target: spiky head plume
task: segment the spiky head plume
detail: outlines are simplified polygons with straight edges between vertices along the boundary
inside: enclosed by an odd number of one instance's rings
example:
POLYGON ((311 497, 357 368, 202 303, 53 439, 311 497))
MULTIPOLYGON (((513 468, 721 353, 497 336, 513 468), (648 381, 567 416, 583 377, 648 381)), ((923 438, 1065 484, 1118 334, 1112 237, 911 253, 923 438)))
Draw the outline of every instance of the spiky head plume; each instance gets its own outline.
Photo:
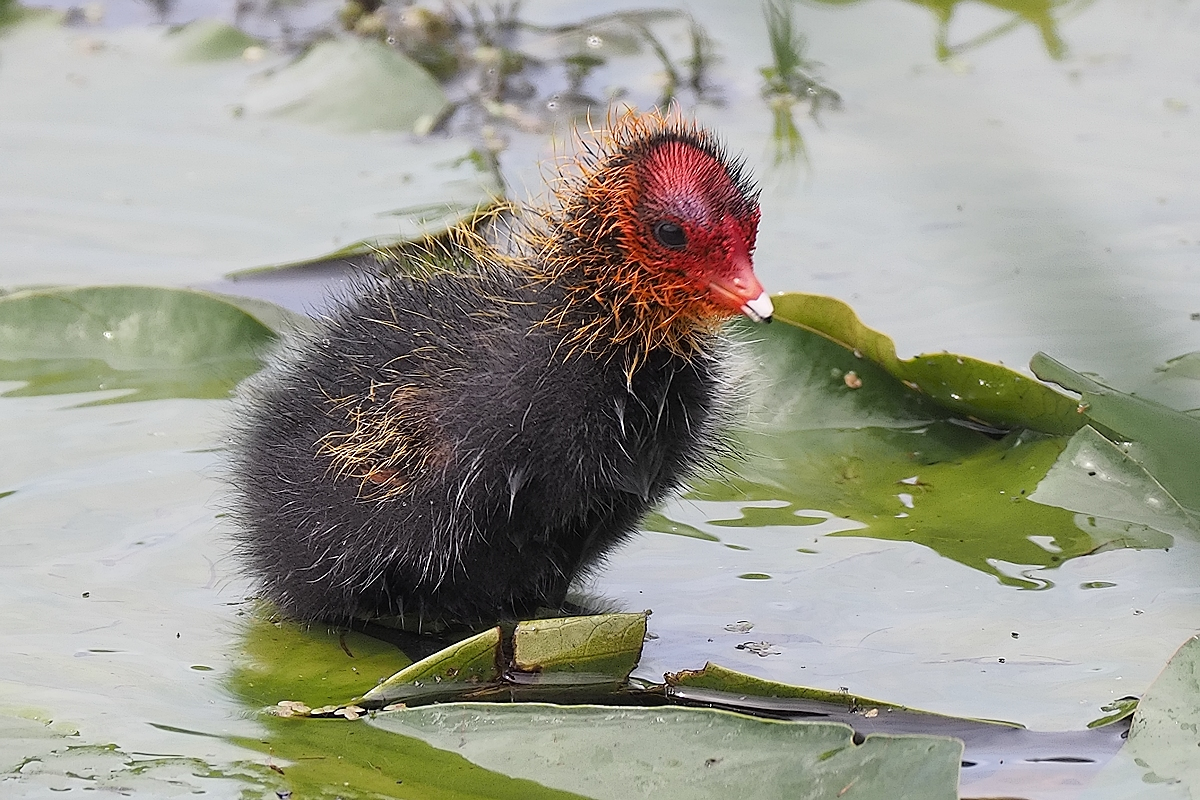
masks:
POLYGON ((574 349, 594 352, 611 351, 615 345, 635 354, 664 346, 684 356, 696 352, 725 319, 765 296, 750 266, 759 218, 757 193, 740 160, 731 158, 710 133, 675 114, 625 112, 611 117, 604 129, 580 137, 576 156, 552 186, 553 204, 541 212, 541 224, 530 238, 537 260, 568 292, 568 302, 549 317, 548 324, 578 324, 577 312, 586 307, 595 310, 568 337, 574 349))

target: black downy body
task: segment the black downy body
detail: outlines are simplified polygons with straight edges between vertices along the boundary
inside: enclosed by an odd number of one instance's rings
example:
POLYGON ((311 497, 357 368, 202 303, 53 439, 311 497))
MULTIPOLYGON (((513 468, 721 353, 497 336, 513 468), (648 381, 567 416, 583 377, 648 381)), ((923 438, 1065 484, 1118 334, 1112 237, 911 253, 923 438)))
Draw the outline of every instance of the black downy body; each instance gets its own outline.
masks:
POLYGON ((580 306, 556 325, 545 324, 545 309, 563 303, 561 288, 494 265, 460 264, 452 270, 416 278, 390 276, 371 281, 312 333, 289 346, 245 392, 233 457, 234 515, 241 526, 240 554, 262 581, 262 592, 290 617, 336 622, 399 615, 407 626, 449 621, 487 624, 562 605, 570 583, 635 531, 644 514, 711 458, 724 405, 716 336, 687 359, 665 346, 638 353, 632 343, 600 354, 572 349, 570 333, 603 309, 580 306), (366 459, 345 455, 364 442, 376 453, 366 459))

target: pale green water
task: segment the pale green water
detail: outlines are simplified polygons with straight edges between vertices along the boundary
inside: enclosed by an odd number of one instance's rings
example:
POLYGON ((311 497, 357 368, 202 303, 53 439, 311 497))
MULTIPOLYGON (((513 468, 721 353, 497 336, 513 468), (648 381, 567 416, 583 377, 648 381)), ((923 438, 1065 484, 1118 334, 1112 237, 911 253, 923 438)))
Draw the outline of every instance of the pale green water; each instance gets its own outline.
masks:
MULTIPOLYGON (((1069 53, 1056 62, 1029 25, 940 64, 934 54, 935 19, 927 9, 897 0, 868 0, 844 6, 799 4, 795 15, 825 81, 842 93, 844 109, 801 122, 812 168, 772 165, 771 117, 759 97, 759 68, 770 59, 758 8, 715 3, 692 6, 723 55, 710 76, 725 101, 696 111, 746 157, 765 187, 756 271, 769 289, 829 293, 849 301, 867 323, 894 336, 902 355, 945 349, 1022 367, 1039 348, 1128 390, 1150 383, 1157 365, 1200 346, 1200 169, 1200 10, 1193 2, 1099 3, 1077 7, 1058 27, 1069 53)), ((1177 646, 1200 627, 1200 548, 1179 534, 1169 551, 1120 549, 1072 560, 1052 571, 998 563, 997 570, 1053 581, 1046 591, 1020 591, 917 544, 825 535, 855 525, 832 518, 808 527, 727 527, 712 522, 742 517, 746 503, 678 500, 663 511, 720 541, 647 533, 619 553, 585 588, 625 609, 654 608, 642 676, 714 662, 771 678, 861 694, 958 715, 1011 719, 1041 730, 1079 729, 1112 699, 1144 691, 1177 646)), ((239 656, 239 615, 248 589, 229 558, 220 513, 219 449, 225 402, 178 400, 82 408, 89 395, 0 399, 0 486, 5 560, 0 585, 0 707, 77 731, 80 744, 114 743, 125 753, 172 754, 219 766, 256 756, 221 740, 166 731, 150 723, 218 735, 254 735, 258 725, 222 683, 239 656)), ((425 202, 472 201, 482 179, 471 167, 451 165, 468 147, 460 142, 366 133, 354 148, 337 134, 274 120, 195 122, 205 108, 220 108, 257 65, 196 67, 181 86, 123 57, 151 34, 134 32, 92 55, 77 39, 110 34, 78 31, 74 40, 0 39, 0 194, 0 283, 211 285, 226 271, 318 255, 359 238, 402 229, 381 212, 425 202)), ((537 187, 537 164, 554 151, 545 135, 518 136, 501 158, 509 185, 537 187)), ((1028 769, 1005 782, 968 783, 970 793, 1065 797, 1073 790, 1028 769)), ((604 77, 645 105, 656 95, 653 62, 642 57, 604 77)), ((1009 17, 977 3, 957 9, 950 41, 964 41, 1009 17)), ((547 23, 577 20, 582 4, 528 3, 523 14, 547 23)), ((1200 406, 1192 381, 1149 389, 1185 409, 1200 406)), ((70 783, 60 771, 10 784, 31 797, 70 783)), ((48 747, 18 731, 1 748, 13 763, 48 747)), ((187 777, 216 796, 238 796, 237 783, 187 777)), ((110 15, 145 13, 116 4, 110 15)), ((167 783, 141 793, 165 797, 167 783)))

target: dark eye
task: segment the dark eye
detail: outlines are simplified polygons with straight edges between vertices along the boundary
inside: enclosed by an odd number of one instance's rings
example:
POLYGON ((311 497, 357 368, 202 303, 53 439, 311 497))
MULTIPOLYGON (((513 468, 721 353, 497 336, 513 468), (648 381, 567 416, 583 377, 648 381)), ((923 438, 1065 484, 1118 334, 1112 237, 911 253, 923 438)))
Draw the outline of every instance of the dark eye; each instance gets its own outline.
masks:
POLYGON ((677 250, 681 250, 687 247, 687 235, 681 226, 675 223, 666 221, 661 221, 653 225, 653 233, 657 241, 665 247, 677 250))

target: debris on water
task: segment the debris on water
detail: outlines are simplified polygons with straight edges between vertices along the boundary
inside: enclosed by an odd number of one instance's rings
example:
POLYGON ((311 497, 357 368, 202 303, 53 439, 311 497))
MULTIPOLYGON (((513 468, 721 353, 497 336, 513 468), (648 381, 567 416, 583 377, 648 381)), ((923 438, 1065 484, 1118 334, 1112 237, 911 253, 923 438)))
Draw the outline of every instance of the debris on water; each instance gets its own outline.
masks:
POLYGON ((735 649, 746 651, 762 657, 767 657, 773 655, 782 655, 781 651, 775 649, 772 643, 764 641, 758 642, 746 642, 735 646, 735 649))
POLYGON ((348 705, 336 709, 333 713, 334 716, 341 716, 348 720, 356 720, 366 713, 366 709, 356 705, 348 705))
POLYGON ((308 716, 312 713, 312 709, 306 704, 300 701, 282 700, 268 711, 276 716, 283 717, 304 716, 308 716))

